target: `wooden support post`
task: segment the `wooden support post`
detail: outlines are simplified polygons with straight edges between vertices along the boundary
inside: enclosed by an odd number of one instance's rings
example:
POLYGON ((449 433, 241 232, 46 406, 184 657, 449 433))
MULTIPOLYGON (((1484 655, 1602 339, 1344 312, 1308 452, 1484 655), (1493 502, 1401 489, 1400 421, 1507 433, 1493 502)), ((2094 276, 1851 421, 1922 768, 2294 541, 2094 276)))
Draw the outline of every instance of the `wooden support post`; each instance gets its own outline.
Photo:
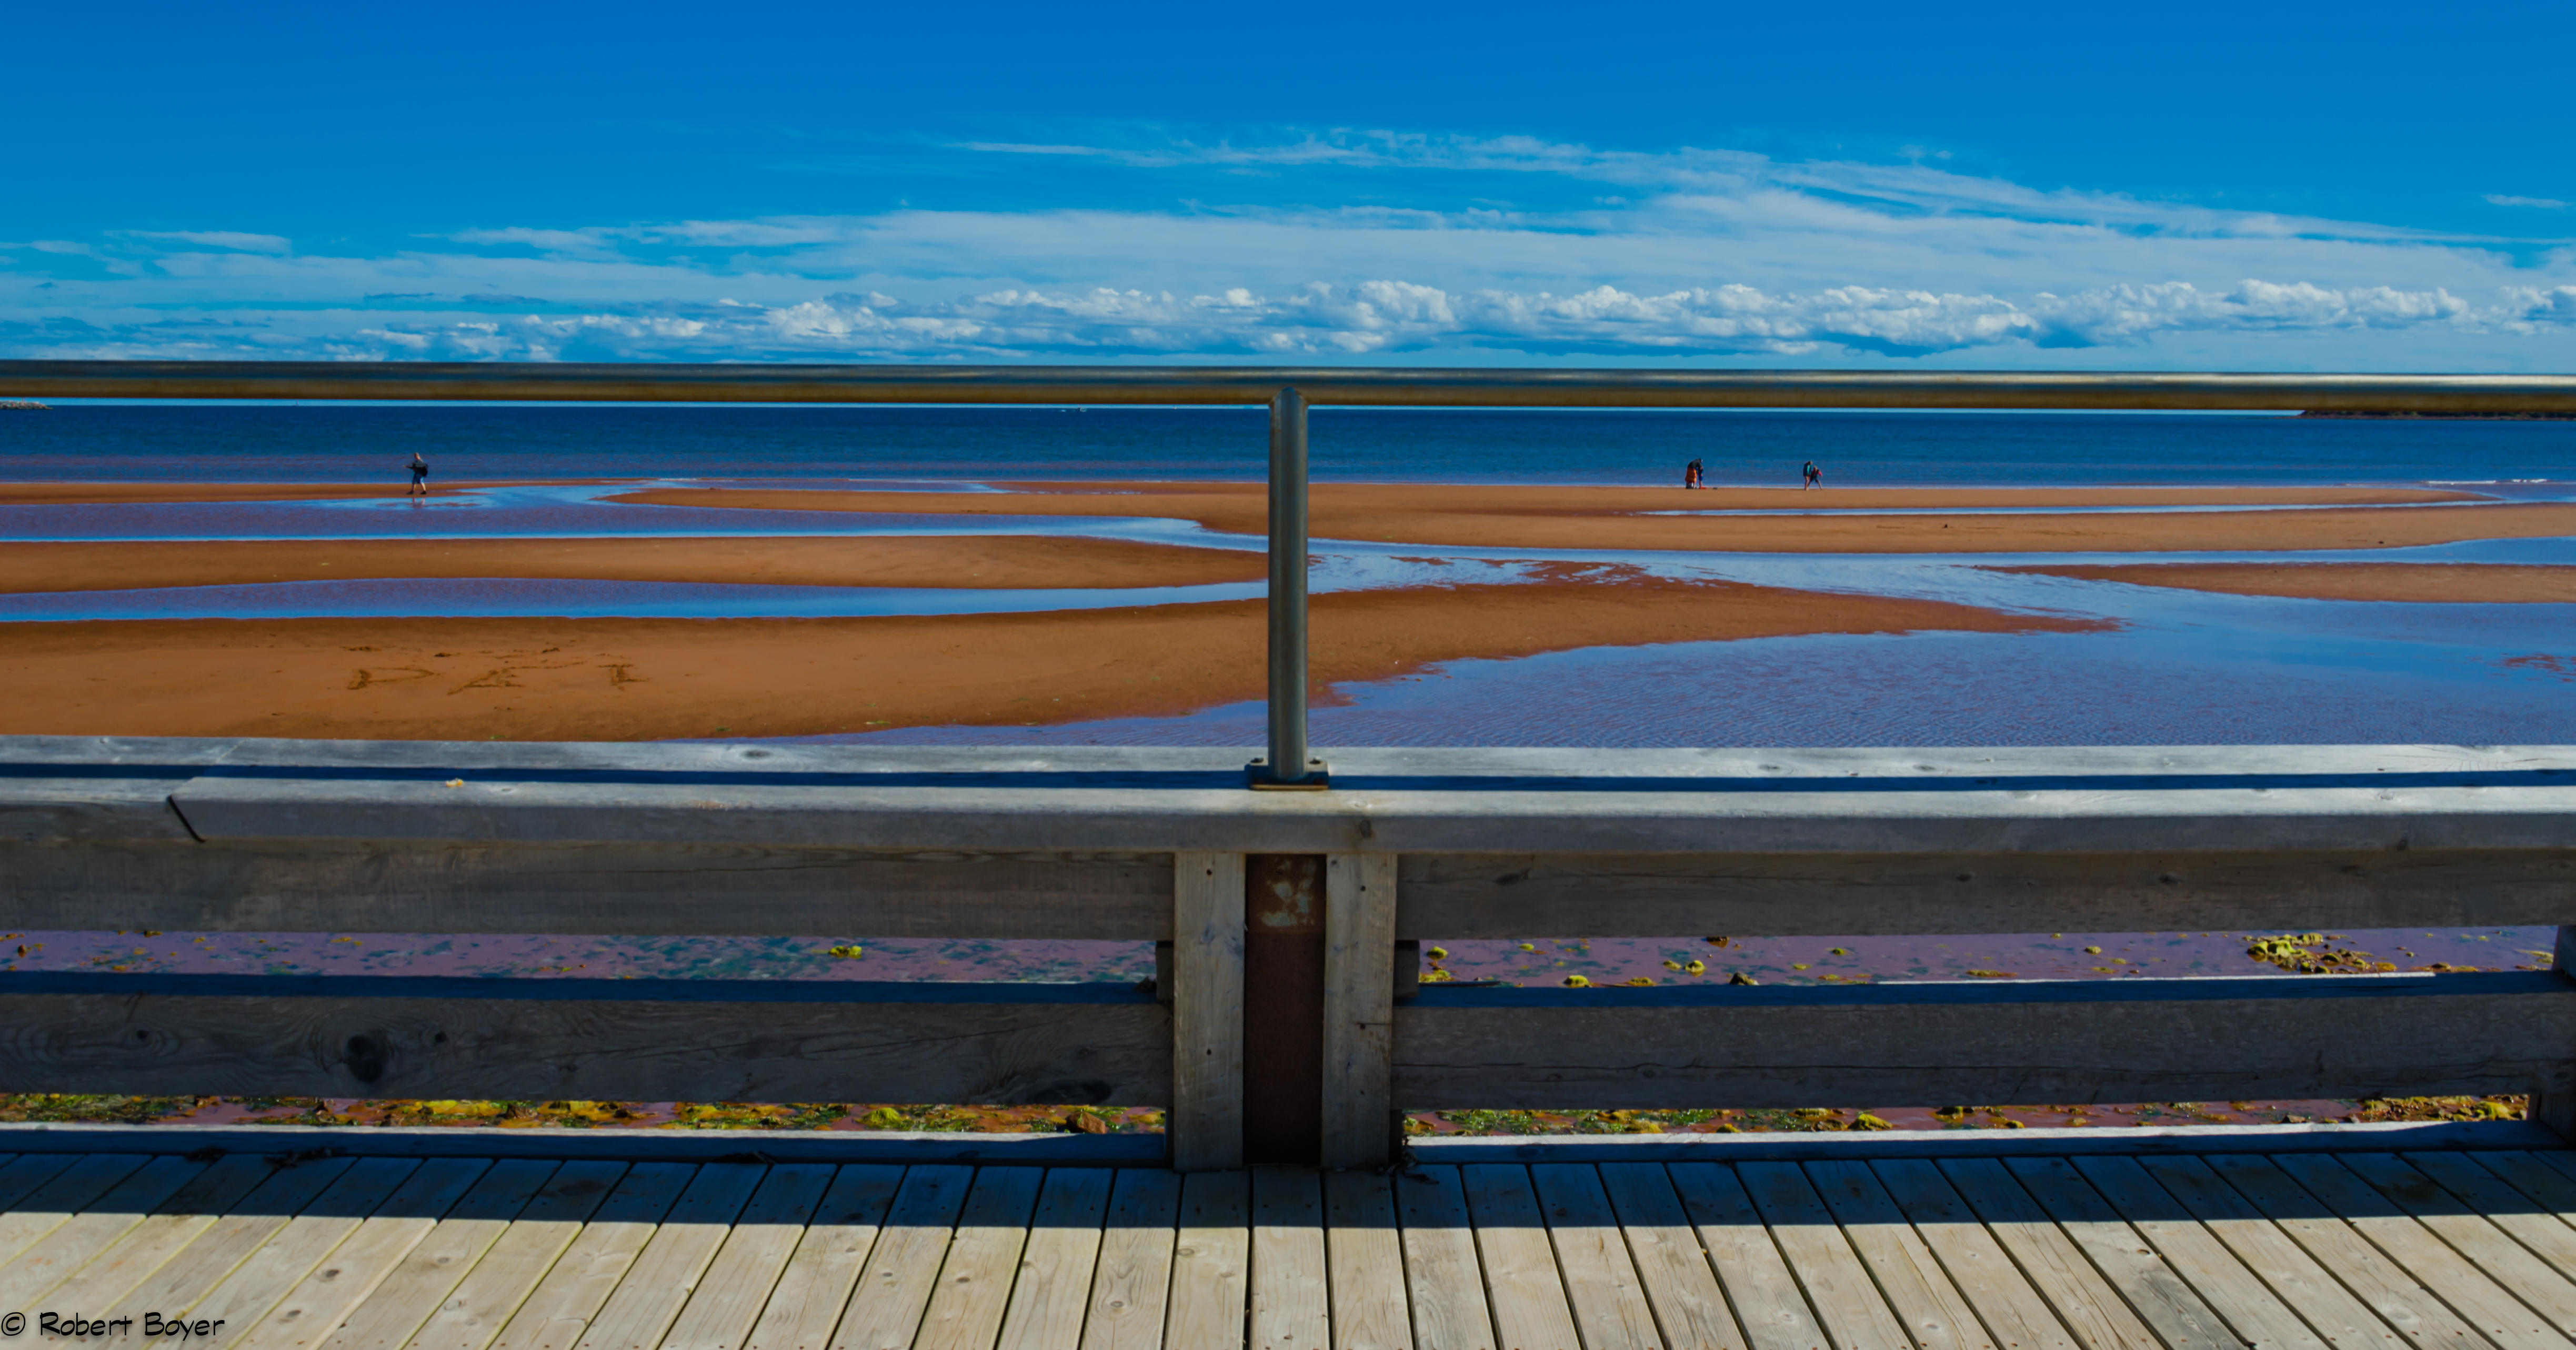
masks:
POLYGON ((1246 1165, 1316 1166, 1324 1128, 1323 1100, 1326 963, 1326 857, 1320 854, 1255 854, 1245 857, 1243 1160, 1246 1165))
POLYGON ((1166 1125, 1173 1167, 1184 1172, 1240 1168, 1243 1162, 1244 860, 1240 853, 1175 853, 1173 984, 1173 1098, 1166 1125))
MULTIPOLYGON (((2529 1117, 2548 1127, 2563 1140, 2576 1141, 2576 1057, 2568 1062, 2552 1066, 2534 1086, 2529 1117)), ((2562 977, 2576 981, 2576 926, 2561 926, 2556 931, 2553 966, 2562 977)), ((2572 1055, 2576 1055, 2576 1047, 2570 1047, 2572 1055)))
POLYGON ((1384 1167, 1390 1158, 1391 1055, 1397 868, 1394 854, 1328 854, 1323 1028, 1322 1165, 1335 1168, 1384 1167))

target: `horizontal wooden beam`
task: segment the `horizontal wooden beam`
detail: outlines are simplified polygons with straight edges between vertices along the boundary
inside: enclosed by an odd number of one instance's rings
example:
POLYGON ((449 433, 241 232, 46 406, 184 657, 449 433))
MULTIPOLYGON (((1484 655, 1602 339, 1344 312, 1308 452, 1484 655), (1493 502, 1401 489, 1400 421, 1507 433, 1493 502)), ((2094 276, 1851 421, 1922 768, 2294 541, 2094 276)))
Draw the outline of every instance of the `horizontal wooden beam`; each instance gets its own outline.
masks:
POLYGON ((1395 1011, 1393 1093, 1398 1108, 1781 1108, 1886 1104, 2063 1103, 2524 1092, 2563 1067, 2576 1037, 2576 983, 2551 972, 2445 975, 1906 984, 1854 987, 1776 986, 1574 990, 1432 987, 1395 1011))
POLYGON ((762 1131, 663 1129, 534 1129, 503 1126, 308 1126, 265 1124, 207 1125, 162 1124, 146 1130, 118 1123, 0 1123, 0 1154, 121 1153, 184 1154, 203 1149, 274 1157, 323 1149, 349 1156, 572 1159, 698 1163, 740 1160, 747 1152, 780 1163, 965 1163, 977 1165, 1159 1167, 1168 1160, 1164 1139, 1158 1132, 1008 1134, 948 1131, 762 1131))
POLYGON ((304 841, 80 841, 0 849, 9 880, 0 900, 0 922, 17 929, 525 934, 816 936, 1161 940, 1171 932, 1172 865, 1169 854, 888 852, 733 844, 543 844, 327 839, 304 841))
POLYGON ((1420 854, 1401 859, 1398 932, 1413 938, 1636 937, 1727 934, 1939 934, 2211 930, 2252 927, 2336 928, 2576 924, 2576 850, 2409 850, 2298 853, 2149 852, 2118 854, 1420 854))
MULTIPOLYGON (((2535 1121, 2472 1121, 2320 1122, 2250 1125, 1989 1128, 1867 1131, 1760 1131, 1642 1135, 1416 1135, 1408 1142, 1413 1161, 1424 1165, 1851 1160, 1921 1158, 2361 1152, 2564 1149, 2566 1140, 2535 1121)), ((0 1146, 12 1146, 12 1137, 0 1126, 0 1146)))
POLYGON ((193 837, 169 802, 169 796, 240 747, 239 739, 15 736, 0 738, 0 844, 88 840, 188 840, 193 837))
MULTIPOLYGON (((916 937, 1168 941, 1172 899, 1170 854, 895 852, 721 844, 509 844, 340 841, 74 841, 6 850, 9 877, 0 922, 19 929, 916 937)), ((1660 937, 1718 934, 1882 934, 2576 924, 2576 851, 2425 850, 2304 854, 1544 855, 1430 854, 1402 858, 1398 931, 1407 938, 1660 937)))
POLYGON ((1120 985, 53 974, 14 973, 0 987, 0 1092, 297 1096, 344 1098, 1164 1105, 1171 1095, 1171 1014, 1148 993, 1120 985))
POLYGON ((1332 791, 1259 794, 1242 790, 1242 750, 1098 748, 945 750, 826 746, 238 741, 206 763, 207 742, 177 742, 168 763, 148 763, 127 742, 110 753, 86 738, 0 738, 0 842, 92 838, 119 819, 147 838, 168 838, 171 825, 202 841, 413 841, 458 844, 646 843, 894 851, 1497 854, 2021 854, 2480 851, 2564 850, 2576 835, 2576 747, 2141 747, 1963 750, 1561 750, 1393 749, 1337 751, 1332 791))

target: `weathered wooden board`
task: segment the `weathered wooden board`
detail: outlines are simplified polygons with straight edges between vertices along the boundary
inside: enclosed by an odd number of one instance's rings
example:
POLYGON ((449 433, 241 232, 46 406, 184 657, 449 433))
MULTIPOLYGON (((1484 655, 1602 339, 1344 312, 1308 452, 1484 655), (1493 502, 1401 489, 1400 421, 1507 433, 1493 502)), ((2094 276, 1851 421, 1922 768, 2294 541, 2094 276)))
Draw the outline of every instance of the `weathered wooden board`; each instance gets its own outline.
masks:
POLYGON ((2169 1280, 2183 1281, 2226 1324, 2224 1344, 2260 1346, 2270 1350, 2327 1350, 2334 1343, 2394 1345, 2385 1326, 2357 1336, 2358 1324, 2339 1326, 2331 1340, 2319 1336, 2286 1304, 2131 1158, 2088 1159, 2083 1167, 2068 1159, 2025 1158, 2008 1160, 2003 1165, 2042 1203, 2169 1345, 2176 1334, 2165 1327, 2176 1301, 2169 1280))
MULTIPOLYGON (((74 1270, 53 1272, 56 1278, 40 1291, 60 1306, 101 1306, 123 1296, 179 1254, 185 1253, 244 1197, 275 1177, 277 1171, 257 1156, 220 1159, 104 1250, 74 1270)), ((297 1168, 291 1172, 311 1172, 312 1168, 297 1168)), ((12 1288, 10 1294, 21 1297, 21 1290, 12 1288)))
POLYGON ((1666 1168, 1675 1189, 1754 1350, 1817 1350, 1827 1342, 1823 1327, 1771 1233, 1733 1170, 1714 1163, 1681 1163, 1666 1168))
POLYGON ((449 1301, 449 1296, 530 1206, 558 1169, 554 1162, 537 1160, 498 1160, 485 1171, 470 1192, 387 1272, 373 1292, 342 1320, 307 1333, 303 1343, 331 1350, 397 1350, 427 1319, 449 1301))
POLYGON ((526 1248, 507 1252, 508 1260, 496 1267, 491 1255, 468 1277, 466 1294, 451 1300, 414 1340, 412 1350, 444 1345, 460 1350, 567 1350, 577 1345, 602 1307, 614 1296, 664 1221, 701 1175, 701 1168, 649 1164, 631 1169, 586 1224, 542 1223, 526 1248), (569 1226, 577 1232, 568 1246, 554 1246, 569 1226), (505 1292, 520 1293, 519 1299, 499 1300, 492 1296, 505 1292), (478 1304, 491 1308, 489 1316, 472 1315, 478 1304))
MULTIPOLYGON (((2307 1350, 2318 1340, 2356 1350, 2400 1350, 2410 1339, 2377 1316, 2243 1196, 2194 1158, 2094 1158, 2078 1160, 2074 1165, 2200 1288, 2210 1293, 2242 1338, 2253 1344, 2307 1350), (2306 1328, 2276 1326, 2274 1310, 2261 1300, 2267 1290, 2295 1309, 2306 1328), (2240 1292, 2239 1281, 2255 1280, 2254 1290, 2240 1292), (2241 1264, 2229 1270, 2221 1252, 2241 1264)), ((2472 1341, 2445 1341, 2436 1336, 2428 1344, 2466 1344, 2472 1341)))
POLYGON ((1575 990, 1433 988, 1395 1012, 1394 1097, 1403 1109, 1793 1107, 1854 1100, 1967 1101, 2171 1101, 2273 1096, 2343 1097, 2523 1091, 2576 1040, 2576 986, 2549 972, 2299 980, 2254 978, 1886 985, 1849 988, 1735 987, 1575 990))
MULTIPOLYGON (((58 1160, 65 1154, 97 1152, 141 1153, 250 1152, 267 1155, 327 1147, 351 1156, 458 1157, 677 1162, 717 1162, 743 1151, 739 1138, 723 1131, 669 1130, 530 1131, 506 1126, 372 1126, 354 1133, 341 1126, 162 1125, 147 1134, 121 1124, 0 1123, 0 1150, 14 1144, 34 1157, 58 1160)), ((765 1133, 759 1151, 781 1162, 872 1164, 972 1163, 977 1165, 1154 1166, 1165 1161, 1165 1141, 1154 1133, 986 1134, 952 1131, 825 1131, 765 1133)), ((2439 1135, 2373 1141, 2369 1146, 2448 1147, 2453 1144, 2439 1135)), ((2555 1139, 2537 1125, 2513 1144, 2552 1147, 2555 1139)))
POLYGON ((1170 855, 1150 853, 900 853, 675 841, 549 844, 442 841, 264 840, 193 842, 173 822, 173 837, 3 847, 10 882, 0 920, 19 928, 209 931, 516 933, 1102 939, 1152 940, 1168 936, 1172 893, 1170 855))
POLYGON ((1582 1343, 1541 1208, 1526 1168, 1507 1164, 1475 1164, 1462 1169, 1460 1175, 1473 1224, 1476 1249, 1501 1350, 1576 1350, 1582 1343))
POLYGON ((149 738, 68 736, 0 736, 0 847, 84 840, 191 840, 190 831, 168 800, 171 794, 228 755, 240 744, 234 738, 149 738))
POLYGON ((2096 1215, 2094 1222, 2058 1214, 2056 1223, 1997 1159, 1954 1159, 1935 1164, 2081 1343, 2097 1350, 2232 1350, 2239 1344, 2217 1316, 2115 1218, 2105 1215, 2098 1197, 2074 1213, 2096 1215))
MULTIPOLYGON (((2221 1155, 2201 1160, 2160 1160, 2154 1165, 2160 1177, 2207 1181, 2201 1185, 2167 1183, 2189 1198, 2201 1215, 2234 1214, 2239 1220, 2238 1237, 2250 1230, 2285 1234, 2328 1287, 2341 1288, 2365 1303, 2383 1322, 2417 1347, 2477 1345, 2481 1340, 2527 1350, 2551 1346, 2554 1334, 2539 1326, 2525 1327, 2501 1341, 2489 1339, 2470 1324, 2476 1308, 2455 1312, 2436 1291, 2277 1167, 2277 1158, 2248 1154, 2221 1155), (2244 1209, 2259 1211, 2261 1220, 2247 1219, 2244 1209)), ((2430 1236, 2396 1234, 2400 1248, 2430 1236)), ((2478 1318, 2487 1332, 2497 1331, 2498 1324, 2478 1318)))
MULTIPOLYGON (((1170 855, 1140 852, 896 852, 711 843, 531 843, 315 840, 191 842, 174 818, 166 835, 9 846, 6 922, 16 927, 271 931, 820 935, 1146 940, 1169 938, 1170 855)), ((2254 927, 2506 926, 2576 922, 2576 858, 2563 851, 2406 850, 2376 852, 2049 854, 1418 854, 1403 857, 1397 930, 1407 938, 1622 937, 1734 932, 1934 933, 2254 927)))
POLYGON ((113 976, 17 974, 0 997, 0 1091, 472 1099, 504 1098, 736 1101, 860 1101, 1160 1105, 1170 1101, 1170 1013, 1148 995, 1123 986, 353 977, 113 976))
POLYGON ((1108 1210, 1080 1341, 1081 1350, 1158 1350, 1162 1346, 1183 1181, 1176 1173, 1150 1169, 1125 1169, 1118 1174, 1108 1210))
POLYGON ((1170 1280, 1169 1304, 1161 1343, 1173 1349, 1225 1350, 1246 1345, 1251 1255, 1250 1229, 1250 1174, 1238 1171, 1195 1173, 1184 1180, 1170 1280))
POLYGON ((1483 1283, 1481 1258, 1459 1168, 1434 1164, 1401 1172, 1395 1196, 1401 1228, 1402 1270, 1412 1306, 1414 1338, 1421 1350, 1494 1350, 1496 1331, 1483 1283))
MULTIPOLYGON (((906 1350, 913 1344, 975 1175, 970 1168, 946 1166, 912 1167, 904 1180, 829 1343, 832 1350, 906 1350)), ((814 1350, 814 1342, 801 1342, 794 1350, 814 1350)))
MULTIPOLYGON (((611 1237, 621 1227, 630 1233, 658 1221, 693 1173, 689 1167, 650 1163, 631 1172, 622 1164, 576 1161, 565 1164, 415 1327, 370 1325, 372 1316, 342 1329, 367 1338, 333 1339, 328 1350, 479 1350, 493 1342, 569 1249, 576 1250, 573 1281, 581 1281, 580 1264, 598 1260, 612 1277, 625 1259, 608 1257, 625 1239, 615 1237, 604 1246, 585 1235, 586 1223, 600 1224, 589 1236, 611 1237)), ((560 1310, 568 1296, 560 1286, 545 1296, 560 1310)))
MULTIPOLYGON (((793 1257, 797 1253, 838 1170, 826 1164, 782 1164, 769 1168, 757 1191, 733 1221, 713 1259, 694 1280, 694 1292, 657 1341, 662 1350, 743 1350, 793 1257)), ((596 1323, 588 1336, 596 1342, 604 1333, 596 1323)), ((823 1217, 823 1223, 834 1228, 837 1215, 823 1217)), ((639 1316, 630 1329, 650 1324, 639 1316)))
MULTIPOLYGON (((199 1178, 209 1164, 166 1156, 150 1160, 95 1200, 81 1202, 81 1212, 69 1215, 0 1265, 0 1309, 34 1306, 32 1300, 126 1236, 164 1201, 199 1178)), ((13 1205, 11 1219, 27 1208, 13 1205)))
MULTIPOLYGON (((221 1323, 207 1339, 210 1345, 227 1346, 246 1341, 263 1316, 380 1207, 410 1210, 417 1194, 408 1183, 425 1165, 411 1160, 377 1158, 358 1160, 308 1206, 253 1248, 223 1254, 234 1258, 225 1276, 190 1304, 189 1314, 221 1323)), ((450 1174, 436 1180, 435 1190, 453 1193, 454 1169, 472 1166, 472 1160, 438 1160, 435 1166, 450 1174)))
POLYGON ((1175 854, 1174 1000, 1169 1013, 1170 1108, 1166 1119, 1173 1167, 1184 1172, 1239 1167, 1244 1156, 1243 1127, 1245 952, 1245 866, 1242 854, 1186 853, 1175 854))
POLYGON ((956 1226, 928 1306, 911 1345, 913 1350, 988 1350, 998 1338, 1045 1174, 1028 1168, 987 1168, 979 1171, 956 1226))
POLYGON ((420 1162, 396 1192, 343 1240, 327 1248, 319 1262, 257 1324, 238 1337, 219 1338, 214 1342, 247 1350, 312 1350, 364 1305, 490 1166, 484 1159, 443 1159, 420 1162))
POLYGON ((23 1198, 0 1207, 0 1261, 17 1256, 59 1226, 74 1218, 143 1166, 146 1160, 131 1155, 97 1154, 73 1159, 59 1174, 23 1198))
POLYGON ((1415 1350, 1406 1286, 1406 1265, 1390 1175, 1375 1171, 1336 1171, 1325 1174, 1327 1256, 1332 1350, 1415 1350))
POLYGON ((1328 856, 1322 1088, 1323 1121, 1321 1163, 1332 1168, 1383 1167, 1391 1152, 1389 1056, 1394 991, 1393 970, 1387 955, 1395 942, 1396 858, 1377 854, 1342 854, 1328 856))
POLYGON ((2156 851, 2108 854, 1972 853, 1878 854, 1411 854, 1401 858, 1398 933, 1405 938, 1506 939, 1546 936, 1645 937, 1715 934, 1921 934, 2210 930, 2251 927, 2501 926, 2576 923, 2576 854, 2560 848, 2504 852, 2410 849, 2305 853, 2156 851))
MULTIPOLYGON (((1990 1334, 1925 1240, 1864 1160, 1806 1162, 1801 1169, 1829 1214, 1822 1216, 1807 1208, 1793 1186, 1779 1184, 1766 1174, 1778 1164, 1740 1163, 1736 1169, 1765 1208, 1765 1220, 1782 1232, 1781 1218, 1820 1227, 1835 1226, 1867 1269, 1867 1280, 1884 1298, 1916 1350, 1998 1350, 1998 1341, 1990 1334), (1794 1207, 1788 1213, 1777 1212, 1785 1201, 1794 1207)), ((1820 1234, 1806 1242, 1783 1241, 1793 1265, 1800 1259, 1798 1249, 1825 1246, 1820 1234)), ((1840 1280, 1829 1292, 1865 1293, 1863 1286, 1840 1280)), ((1829 1309, 1828 1326, 1836 1319, 1829 1309)))
POLYGON ((1584 1164, 1542 1164, 1529 1169, 1582 1345, 1588 1350, 1659 1350, 1665 1343, 1654 1309, 1649 1307, 1647 1286, 1632 1257, 1629 1242, 1596 1167, 1584 1164))
POLYGON ((1248 1345, 1257 1350, 1326 1350, 1332 1339, 1322 1176, 1303 1168, 1262 1168, 1252 1172, 1248 1345))
MULTIPOLYGON (((1746 1162, 1733 1169, 1833 1344, 1846 1350, 1957 1350, 1953 1329, 1939 1322, 1906 1324, 1896 1307, 1909 1305, 1920 1281, 1900 1278, 1883 1295, 1866 1264, 1800 1167, 1791 1162, 1746 1162)), ((1641 1165, 1603 1167, 1604 1176, 1641 1165)))
MULTIPOLYGON (((2532 1263, 2549 1283, 2528 1291, 2496 1281, 2497 1272, 2484 1258, 2502 1250, 2529 1256, 2498 1234, 2477 1232, 2478 1219, 2447 1232, 2431 1230, 2333 1158, 2292 1157, 2274 1160, 2273 1165, 2402 1269, 2419 1289, 2429 1291, 2468 1320, 2490 1341, 2506 1350, 2562 1346, 2576 1319, 2566 1284, 2532 1263), (2467 1251, 2452 1245, 2458 1236, 2471 1239, 2467 1251)), ((2212 1159, 2233 1182, 2241 1166, 2239 1154, 2212 1159)))
POLYGON ((1070 1350, 1081 1342, 1085 1314, 1098 1267, 1106 1214, 1117 1173, 1102 1168, 1061 1168, 1049 1170, 1032 1220, 1018 1275, 1010 1290, 1008 1310, 994 1350, 1070 1350))
POLYGON ((743 1344, 746 1350, 805 1350, 828 1345, 906 1171, 900 1167, 862 1164, 841 1167, 776 1282, 769 1289, 757 1322, 743 1344))
MULTIPOLYGON (((875 850, 1693 854, 1768 853, 1964 854, 2525 851, 2562 848, 2576 814, 2576 756, 2563 747, 2294 746, 1790 750, 1381 749, 1337 752, 1334 790, 1303 795, 1243 792, 1239 751, 1114 748, 907 750, 873 747, 242 741, 166 794, 184 825, 206 841, 285 840, 655 844, 875 850)), ((141 802, 155 789, 96 779, 76 791, 21 793, 13 811, 32 820, 78 807, 81 796, 141 802)), ((0 763, 40 758, 59 780, 82 756, 66 742, 0 738, 0 763)), ((167 785, 171 769, 135 762, 133 783, 167 785)), ((103 751, 85 767, 113 775, 122 767, 103 751)))

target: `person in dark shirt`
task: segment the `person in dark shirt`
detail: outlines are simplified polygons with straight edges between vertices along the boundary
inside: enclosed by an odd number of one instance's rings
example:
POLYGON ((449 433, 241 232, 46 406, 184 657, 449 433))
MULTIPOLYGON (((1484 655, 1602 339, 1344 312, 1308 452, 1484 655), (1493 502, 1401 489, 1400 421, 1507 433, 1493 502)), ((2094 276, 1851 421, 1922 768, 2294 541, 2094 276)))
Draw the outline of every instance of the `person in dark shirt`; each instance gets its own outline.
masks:
POLYGON ((1703 470, 1702 461, 1697 458, 1688 463, 1685 470, 1685 480, 1683 486, 1687 489, 1696 489, 1702 487, 1703 470))
POLYGON ((408 465, 411 481, 406 495, 428 495, 426 483, 429 471, 429 464, 417 451, 408 465))
POLYGON ((1802 489, 1821 489, 1822 485, 1821 469, 1811 460, 1802 465, 1803 482, 1802 489))

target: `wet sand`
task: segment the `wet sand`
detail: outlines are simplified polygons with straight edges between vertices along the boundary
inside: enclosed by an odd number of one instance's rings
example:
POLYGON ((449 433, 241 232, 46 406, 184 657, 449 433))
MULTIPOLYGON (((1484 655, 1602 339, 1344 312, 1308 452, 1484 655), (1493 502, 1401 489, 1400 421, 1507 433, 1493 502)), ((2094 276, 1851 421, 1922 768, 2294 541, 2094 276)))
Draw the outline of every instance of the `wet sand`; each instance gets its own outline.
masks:
MULTIPOLYGON (((915 725, 1014 725, 1175 714, 1262 696, 1266 629, 1261 601, 1038 613, 805 620, 332 619, 63 622, 12 625, 0 654, 0 733, 275 736, 394 739, 635 740, 688 737, 817 735, 915 725)), ((1514 657, 1586 647, 1825 633, 2087 631, 2103 625, 1925 601, 1655 579, 1621 567, 1566 568, 1556 582, 1326 594, 1314 599, 1313 673, 1323 682, 1384 679, 1452 659, 1514 657)))
MULTIPOLYGON (((2474 495, 2418 489, 2086 489, 2008 490, 1884 489, 1814 492, 1780 489, 1715 490, 1319 483, 1311 490, 1314 537, 1442 546, 1806 553, 1961 553, 2352 549, 2576 534, 2576 503, 2480 504, 2474 495), (2299 510, 1979 515, 1966 508, 2027 507, 2309 506, 2299 510), (1673 516, 1654 511, 1851 511, 1963 511, 1959 514, 1673 516)), ((1015 484, 1011 493, 901 493, 708 488, 640 490, 605 500, 694 507, 933 514, 1146 517, 1190 520, 1224 533, 1261 534, 1266 506, 1260 484, 1015 484)))
MULTIPOLYGON (((410 493, 398 480, 387 484, 56 482, 0 482, 0 505, 68 505, 315 500, 348 500, 404 497, 410 493)), ((541 480, 463 480, 431 483, 431 496, 450 495, 479 488, 520 485, 590 484, 616 480, 588 479, 549 479, 541 480)))
POLYGON ((0 594, 391 578, 525 578, 863 587, 1034 589, 1155 587, 1261 581, 1267 573, 1261 553, 1095 539, 1024 536, 894 537, 329 540, 130 543, 0 542, 0 594))
MULTIPOLYGON (((2484 500, 2481 494, 2446 489, 2373 487, 1937 489, 1913 488, 1836 488, 1817 492, 1783 488, 1721 488, 1696 491, 1633 487, 1323 483, 1313 492, 1394 501, 1404 509, 1516 509, 1574 505, 1576 511, 1645 511, 1667 509, 1716 509, 2246 505, 2353 505, 2484 500)), ((0 481, 0 505, 207 502, 358 499, 405 496, 399 474, 382 483, 104 482, 0 481)), ((1259 513, 1266 489, 1261 482, 1121 482, 1054 481, 993 483, 1013 493, 1053 496, 1136 496, 1210 498, 1259 513)), ((964 497, 993 500, 988 494, 713 488, 655 490, 630 494, 637 501, 666 492, 807 500, 862 498, 907 501, 964 497)), ((432 480, 433 496, 489 487, 610 484, 638 479, 592 478, 432 480)), ((878 510, 884 507, 838 506, 813 509, 878 510)), ((1055 514, 1120 514, 1087 510, 1055 514)))
POLYGON ((1992 570, 2251 596, 2367 601, 2455 603, 2576 603, 2576 567, 2539 565, 2354 563, 2240 564, 2175 563, 2096 566, 1997 567, 1992 570))

